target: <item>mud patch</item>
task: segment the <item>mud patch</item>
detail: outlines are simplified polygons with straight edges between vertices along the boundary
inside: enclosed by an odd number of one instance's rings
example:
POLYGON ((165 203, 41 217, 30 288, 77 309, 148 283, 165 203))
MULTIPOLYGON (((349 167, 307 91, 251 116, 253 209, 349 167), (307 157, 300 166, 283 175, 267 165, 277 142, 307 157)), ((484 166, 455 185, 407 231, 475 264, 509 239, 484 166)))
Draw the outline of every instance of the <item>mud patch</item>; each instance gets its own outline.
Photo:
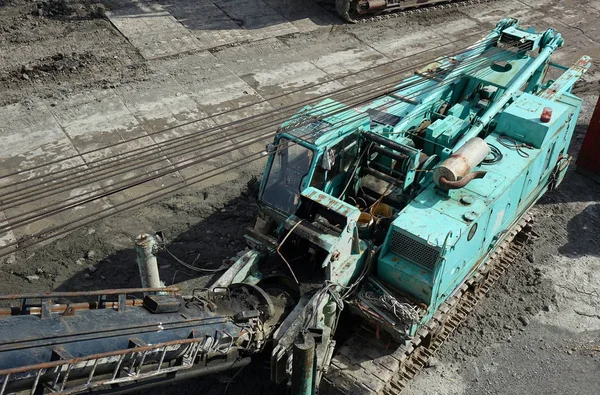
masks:
POLYGON ((166 235, 169 252, 184 261, 212 271, 207 274, 194 272, 180 265, 166 252, 159 253, 160 277, 168 285, 185 281, 191 281, 199 286, 204 286, 213 276, 213 271, 221 266, 224 260, 234 256, 245 247, 243 236, 247 227, 252 225, 257 212, 254 183, 235 182, 176 195, 143 208, 122 214, 118 220, 101 221, 72 233, 43 247, 31 250, 24 249, 16 253, 16 261, 0 265, 0 281, 3 285, 3 294, 53 290, 68 291, 134 287, 140 286, 139 275, 133 241, 137 234, 161 231, 166 235))
MULTIPOLYGON (((580 80, 574 85, 573 89, 573 93, 577 95, 586 94, 597 94, 598 91, 600 91, 600 79, 595 80, 580 80)), ((598 74, 598 78, 600 78, 600 74, 598 74)))
POLYGON ((45 97, 59 96, 86 88, 108 87, 144 78, 147 73, 146 63, 137 52, 103 16, 104 6, 83 0, 66 1, 62 0, 11 0, 7 7, 0 8, 0 92, 0 106, 21 101, 33 95, 45 97))

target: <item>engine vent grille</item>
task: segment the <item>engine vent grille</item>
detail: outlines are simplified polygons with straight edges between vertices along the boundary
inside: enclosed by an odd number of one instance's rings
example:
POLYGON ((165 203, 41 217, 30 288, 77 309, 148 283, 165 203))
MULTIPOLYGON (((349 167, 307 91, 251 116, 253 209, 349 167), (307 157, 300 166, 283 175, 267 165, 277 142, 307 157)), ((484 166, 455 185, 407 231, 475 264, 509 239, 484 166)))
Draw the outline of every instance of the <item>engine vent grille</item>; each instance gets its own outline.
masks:
POLYGON ((417 241, 400 232, 394 232, 390 244, 390 251, 402 258, 409 260, 433 271, 436 262, 437 262, 439 255, 439 250, 436 249, 417 241))

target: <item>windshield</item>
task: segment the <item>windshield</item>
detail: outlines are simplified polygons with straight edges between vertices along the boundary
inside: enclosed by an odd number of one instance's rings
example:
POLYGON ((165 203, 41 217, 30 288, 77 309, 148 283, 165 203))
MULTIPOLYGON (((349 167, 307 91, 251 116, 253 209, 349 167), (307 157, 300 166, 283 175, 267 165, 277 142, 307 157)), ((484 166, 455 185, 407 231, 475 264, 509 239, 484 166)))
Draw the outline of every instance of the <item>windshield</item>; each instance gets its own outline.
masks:
POLYGON ((273 155, 272 164, 267 179, 262 197, 262 201, 278 208, 287 213, 292 213, 296 208, 299 203, 302 181, 309 171, 313 155, 312 150, 301 145, 282 138, 279 142, 277 150, 273 155))

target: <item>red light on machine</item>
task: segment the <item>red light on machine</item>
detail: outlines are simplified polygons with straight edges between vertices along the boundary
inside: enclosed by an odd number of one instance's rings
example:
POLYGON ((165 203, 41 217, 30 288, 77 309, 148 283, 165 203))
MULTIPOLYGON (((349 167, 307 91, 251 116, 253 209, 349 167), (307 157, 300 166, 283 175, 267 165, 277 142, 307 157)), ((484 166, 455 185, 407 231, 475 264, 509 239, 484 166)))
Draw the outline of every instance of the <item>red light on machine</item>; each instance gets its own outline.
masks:
POLYGON ((547 123, 551 120, 552 116, 552 109, 549 107, 545 107, 542 112, 541 116, 540 117, 540 121, 543 123, 547 123))

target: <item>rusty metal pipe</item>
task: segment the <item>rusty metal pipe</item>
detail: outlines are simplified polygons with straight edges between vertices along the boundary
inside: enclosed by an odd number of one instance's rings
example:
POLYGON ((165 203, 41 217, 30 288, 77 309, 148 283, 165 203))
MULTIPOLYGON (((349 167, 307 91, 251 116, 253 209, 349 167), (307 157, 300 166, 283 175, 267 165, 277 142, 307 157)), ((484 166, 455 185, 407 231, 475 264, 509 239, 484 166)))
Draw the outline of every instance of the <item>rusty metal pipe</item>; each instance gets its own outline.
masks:
POLYGON ((383 9, 387 7, 387 1, 385 0, 370 0, 359 3, 359 13, 366 13, 367 11, 371 11, 383 9))
MULTIPOLYGON (((113 301, 107 301, 102 303, 102 307, 98 302, 87 302, 68 304, 55 304, 51 306, 51 313, 64 313, 68 308, 74 311, 89 310, 93 310, 101 308, 108 309, 119 309, 119 302, 113 301)), ((33 306, 28 308, 27 310, 23 310, 19 307, 0 308, 0 316, 20 315, 24 314, 33 315, 37 315, 41 314, 41 307, 37 307, 33 306)), ((143 305, 143 299, 128 299, 126 302, 126 306, 130 307, 143 305)))
POLYGON ((0 295, 0 300, 34 299, 56 298, 65 297, 63 298, 75 297, 96 296, 113 295, 152 292, 160 292, 177 293, 181 290, 176 287, 167 287, 165 288, 162 287, 158 288, 133 288, 115 289, 91 291, 65 292, 50 292, 38 293, 22 294, 0 295))
POLYGON ((489 155, 489 147, 485 140, 475 137, 471 139, 452 155, 446 159, 438 166, 433 170, 433 180, 436 185, 441 186, 439 181, 442 177, 449 181, 457 181, 466 176, 489 155))
POLYGON ((469 174, 459 180, 455 181, 449 181, 444 177, 439 178, 439 186, 446 189, 459 189, 465 187, 468 183, 474 179, 480 179, 484 177, 487 173, 486 171, 476 171, 469 174))

